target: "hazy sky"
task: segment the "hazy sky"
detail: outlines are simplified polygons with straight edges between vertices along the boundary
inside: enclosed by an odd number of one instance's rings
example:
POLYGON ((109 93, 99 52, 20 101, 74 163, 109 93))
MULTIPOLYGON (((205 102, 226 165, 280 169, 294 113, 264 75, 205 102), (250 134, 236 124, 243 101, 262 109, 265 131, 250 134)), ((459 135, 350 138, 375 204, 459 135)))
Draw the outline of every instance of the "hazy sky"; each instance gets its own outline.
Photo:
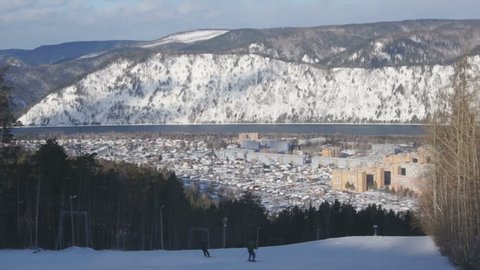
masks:
POLYGON ((315 26, 324 25, 434 18, 439 19, 480 19, 480 0, 0 0, 0 49, 11 48, 31 49, 42 45, 84 40, 108 40, 117 39, 140 40, 152 40, 175 32, 207 28, 231 29, 236 28, 259 28, 297 26, 315 26))

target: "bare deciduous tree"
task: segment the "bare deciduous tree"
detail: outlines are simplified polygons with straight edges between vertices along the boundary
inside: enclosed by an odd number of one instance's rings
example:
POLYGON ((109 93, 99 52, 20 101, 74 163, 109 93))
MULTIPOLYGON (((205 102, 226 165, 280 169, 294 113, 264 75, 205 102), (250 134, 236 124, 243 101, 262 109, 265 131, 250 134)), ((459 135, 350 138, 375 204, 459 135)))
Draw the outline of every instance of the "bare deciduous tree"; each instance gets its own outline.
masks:
POLYGON ((475 236, 479 234, 480 216, 480 159, 479 155, 480 145, 480 138, 478 102, 479 92, 475 85, 474 74, 469 64, 467 56, 466 57, 457 63, 453 81, 453 92, 445 94, 440 100, 445 106, 438 106, 439 110, 434 117, 429 128, 429 142, 432 147, 434 165, 427 178, 420 201, 422 220, 425 230, 432 235, 443 253, 450 257, 453 263, 465 269, 479 269, 479 251, 475 244, 475 236))

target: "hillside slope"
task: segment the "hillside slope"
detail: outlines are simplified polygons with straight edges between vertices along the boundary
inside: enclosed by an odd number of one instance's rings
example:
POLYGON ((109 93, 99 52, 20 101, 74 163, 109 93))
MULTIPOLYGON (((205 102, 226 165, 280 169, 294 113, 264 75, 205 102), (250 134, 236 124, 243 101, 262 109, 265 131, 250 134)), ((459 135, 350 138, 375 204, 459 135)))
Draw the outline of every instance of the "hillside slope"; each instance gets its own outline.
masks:
POLYGON ((201 250, 177 251, 96 251, 89 249, 75 247, 60 251, 44 251, 34 254, 27 250, 0 250, 0 259, 3 269, 16 270, 33 270, 40 269, 58 270, 62 269, 80 270, 89 269, 96 270, 113 269, 120 270, 143 269, 167 269, 226 270, 260 269, 285 270, 299 269, 306 270, 312 269, 373 270, 422 270, 426 269, 445 270, 451 270, 455 268, 449 264, 447 258, 442 257, 429 237, 346 237, 291 245, 272 247, 261 247, 256 251, 258 262, 248 263, 246 249, 242 248, 210 250, 213 258, 204 258, 201 250))
MULTIPOLYGON (((290 63, 254 55, 214 55, 210 54, 168 55, 158 53, 142 62, 137 62, 126 59, 118 61, 101 70, 93 73, 77 83, 48 96, 19 119, 26 125, 130 124, 195 123, 245 123, 249 122, 266 123, 319 122, 417 122, 425 119, 435 108, 437 94, 451 89, 452 66, 415 66, 387 67, 376 69, 346 68, 324 69, 305 64, 290 63)), ((470 58, 473 71, 480 69, 480 56, 470 58)))

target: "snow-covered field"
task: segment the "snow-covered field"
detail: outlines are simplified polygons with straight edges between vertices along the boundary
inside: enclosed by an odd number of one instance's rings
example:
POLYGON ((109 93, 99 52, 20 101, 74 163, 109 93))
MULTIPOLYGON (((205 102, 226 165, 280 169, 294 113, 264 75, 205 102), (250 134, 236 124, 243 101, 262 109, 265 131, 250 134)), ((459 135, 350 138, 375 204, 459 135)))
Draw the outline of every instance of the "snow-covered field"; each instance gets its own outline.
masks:
POLYGON ((190 269, 200 270, 273 269, 277 270, 286 269, 352 269, 357 270, 366 269, 370 270, 399 269, 413 270, 418 269, 455 269, 449 263, 447 258, 441 256, 430 237, 347 237, 283 246, 261 248, 257 250, 257 262, 253 263, 247 262, 247 251, 243 248, 210 250, 213 258, 204 258, 201 250, 173 251, 96 251, 90 249, 73 247, 62 251, 43 251, 34 254, 29 250, 0 250, 0 269, 11 270, 24 270, 35 269, 62 270, 67 269, 74 270, 97 269, 106 270, 113 269, 120 270, 143 269, 190 269))

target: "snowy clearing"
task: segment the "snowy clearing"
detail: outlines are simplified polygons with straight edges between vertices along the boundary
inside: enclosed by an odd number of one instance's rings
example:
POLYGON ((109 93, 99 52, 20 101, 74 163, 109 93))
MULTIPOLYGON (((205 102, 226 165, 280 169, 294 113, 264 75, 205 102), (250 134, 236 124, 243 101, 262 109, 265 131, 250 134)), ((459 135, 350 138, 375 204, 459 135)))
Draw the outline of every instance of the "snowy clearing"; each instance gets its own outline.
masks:
POLYGON ((107 51, 103 51, 99 52, 96 52, 83 55, 77 58, 77 60, 92 58, 99 56, 103 54, 107 53, 107 51))
POLYGON ((449 263, 446 257, 442 257, 430 237, 345 237, 305 243, 273 247, 262 247, 256 251, 258 262, 252 263, 247 262, 247 252, 245 248, 220 249, 209 250, 213 258, 204 258, 201 250, 167 251, 95 251, 91 249, 74 247, 60 251, 43 251, 34 254, 31 250, 0 250, 0 269, 17 270, 41 269, 58 270, 68 269, 72 270, 99 269, 105 270, 112 269, 120 270, 141 269, 191 269, 200 270, 273 269, 277 270, 286 269, 366 269, 371 270, 398 269, 407 270, 424 269, 455 269, 449 263))
POLYGON ((164 44, 176 42, 181 43, 191 43, 199 41, 211 39, 225 33, 229 30, 199 30, 195 31, 187 32, 176 34, 170 35, 161 39, 154 41, 152 41, 138 47, 147 48, 152 47, 164 44))

